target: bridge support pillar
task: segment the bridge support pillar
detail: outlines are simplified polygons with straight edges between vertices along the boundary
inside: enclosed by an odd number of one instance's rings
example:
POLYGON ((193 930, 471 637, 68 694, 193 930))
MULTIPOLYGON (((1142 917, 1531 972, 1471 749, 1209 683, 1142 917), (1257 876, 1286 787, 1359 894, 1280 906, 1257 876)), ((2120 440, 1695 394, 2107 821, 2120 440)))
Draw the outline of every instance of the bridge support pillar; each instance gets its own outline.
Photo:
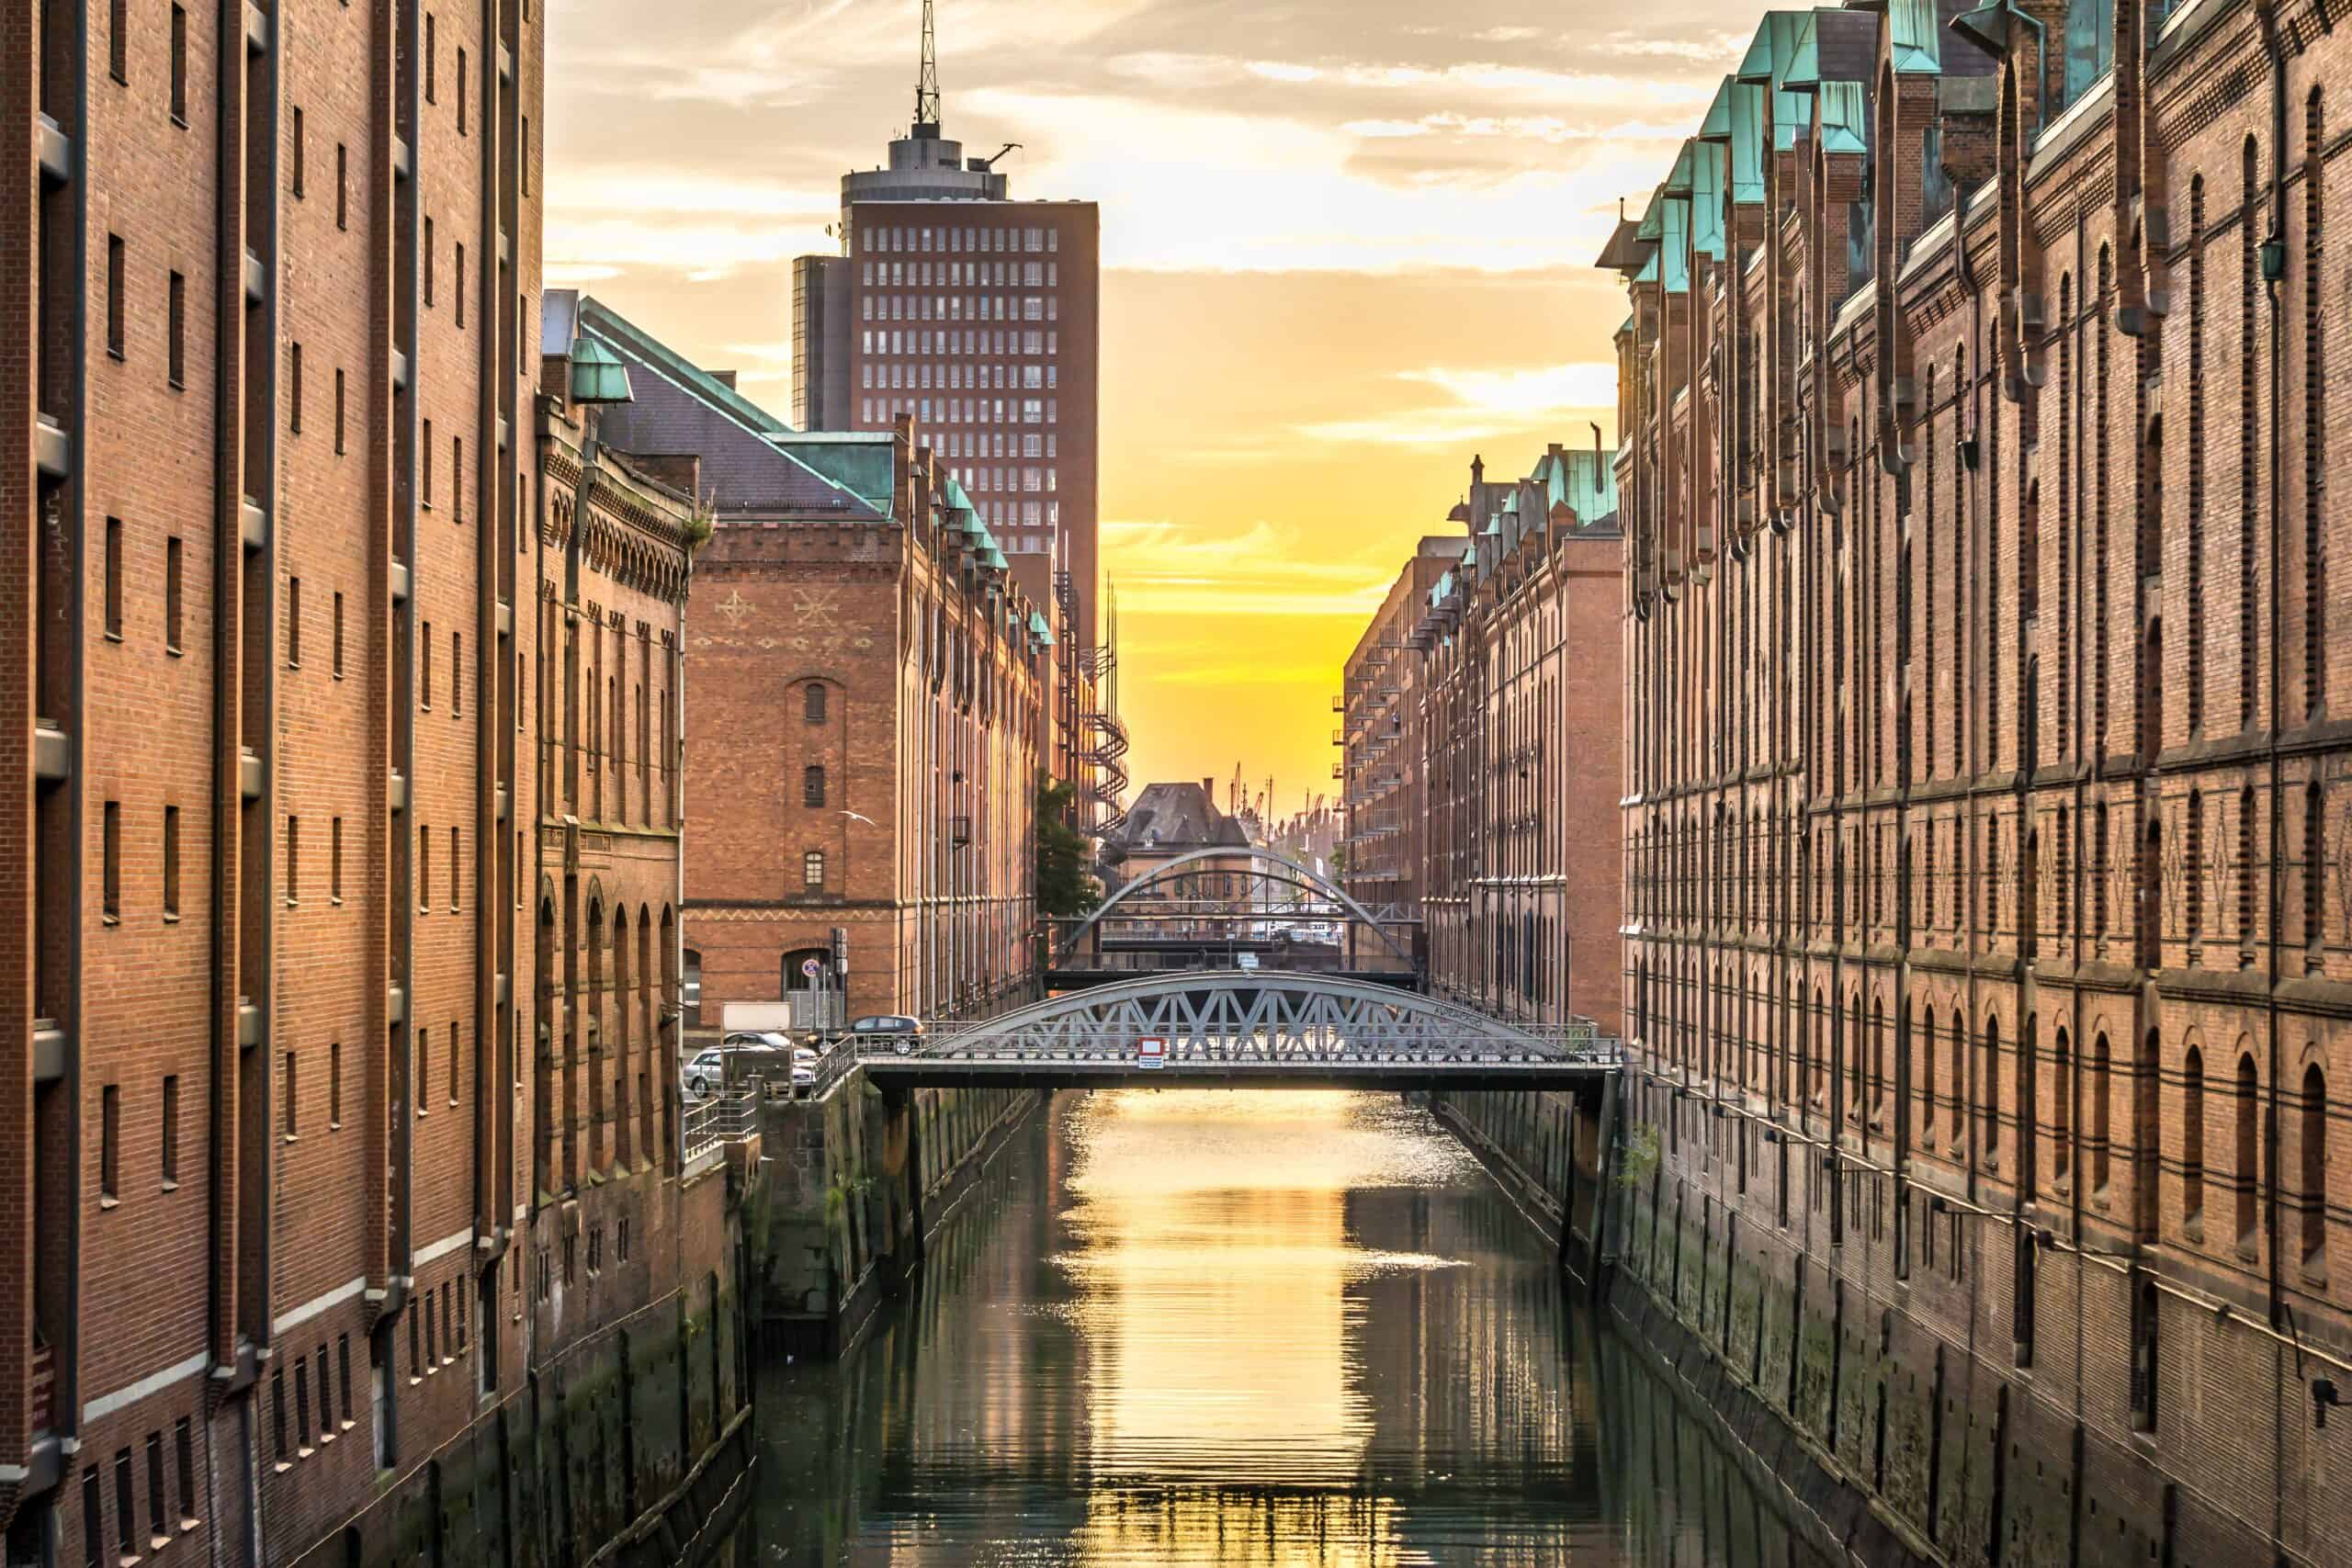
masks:
POLYGON ((1612 1222, 1617 1207, 1621 1156, 1619 1131, 1622 1075, 1611 1074, 1600 1085, 1600 1111, 1595 1158, 1599 1178, 1592 1208, 1591 1258, 1587 1283, 1590 1300, 1599 1303, 1616 1255, 1612 1222))

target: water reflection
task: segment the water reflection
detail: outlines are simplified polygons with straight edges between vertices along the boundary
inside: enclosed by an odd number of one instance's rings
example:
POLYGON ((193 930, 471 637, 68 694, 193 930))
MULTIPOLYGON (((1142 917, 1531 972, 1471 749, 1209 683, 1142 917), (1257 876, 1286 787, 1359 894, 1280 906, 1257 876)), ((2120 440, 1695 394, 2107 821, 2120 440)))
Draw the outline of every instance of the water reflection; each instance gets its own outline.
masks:
POLYGON ((1555 1258, 1468 1156, 1417 1109, 1363 1094, 1122 1091, 1062 1097, 1019 1136, 928 1258, 919 1291, 843 1365, 769 1369, 760 1390, 763 1452, 756 1543, 761 1561, 786 1564, 1355 1565, 1589 1562, 1804 1563, 1764 1510, 1638 1366, 1563 1298, 1555 1258))

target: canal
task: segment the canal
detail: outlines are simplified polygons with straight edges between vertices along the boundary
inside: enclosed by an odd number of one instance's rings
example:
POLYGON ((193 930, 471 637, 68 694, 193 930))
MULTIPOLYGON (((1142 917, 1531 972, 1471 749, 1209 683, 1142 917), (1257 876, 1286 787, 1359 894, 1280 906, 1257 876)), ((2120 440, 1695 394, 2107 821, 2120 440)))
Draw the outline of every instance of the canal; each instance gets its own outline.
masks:
POLYGON ((756 1502, 738 1561, 794 1568, 940 1565, 1641 1563, 1804 1568, 1816 1562, 1653 1371, 1566 1291, 1551 1247, 1430 1114, 1390 1097, 1347 1093, 1120 1090, 1060 1096, 1019 1130, 937 1240, 916 1284, 843 1361, 766 1366, 757 1391, 762 1441, 756 1502))

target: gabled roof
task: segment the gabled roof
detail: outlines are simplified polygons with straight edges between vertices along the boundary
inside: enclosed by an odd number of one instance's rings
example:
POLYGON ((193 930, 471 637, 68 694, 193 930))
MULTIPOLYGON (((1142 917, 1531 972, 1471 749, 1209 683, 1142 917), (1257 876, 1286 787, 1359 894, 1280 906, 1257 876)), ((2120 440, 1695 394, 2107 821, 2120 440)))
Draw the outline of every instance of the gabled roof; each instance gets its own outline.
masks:
POLYGON ((1822 148, 1826 152, 1868 152, 1871 127, 1868 102, 1861 83, 1850 81, 1831 81, 1821 84, 1817 96, 1821 124, 1822 148))
POLYGON ((1941 72, 1941 39, 1944 29, 1938 0, 1888 0, 1887 20, 1890 63, 1897 74, 1938 74, 1941 72))
MULTIPOLYGON (((699 483, 719 518, 878 519, 888 513, 866 503, 857 493, 809 468, 775 446, 773 437, 793 435, 786 425, 593 297, 577 295, 562 308, 576 321, 575 332, 591 337, 616 355, 629 369, 632 400, 605 406, 599 416, 599 438, 619 451, 650 456, 694 455, 699 458, 699 483)), ((543 338, 544 352, 568 355, 573 338, 553 309, 543 310, 543 323, 561 332, 543 338)))

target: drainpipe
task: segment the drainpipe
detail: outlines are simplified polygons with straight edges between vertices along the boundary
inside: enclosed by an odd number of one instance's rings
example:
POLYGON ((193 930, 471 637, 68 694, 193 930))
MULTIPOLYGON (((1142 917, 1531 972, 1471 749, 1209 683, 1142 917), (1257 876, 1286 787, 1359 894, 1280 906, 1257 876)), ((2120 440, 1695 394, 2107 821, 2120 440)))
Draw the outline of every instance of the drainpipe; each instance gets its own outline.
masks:
MULTIPOLYGON (((1966 1050, 1962 1068, 1953 1086, 1966 1159, 1966 1198, 1973 1204, 1979 1201, 1978 1128, 1971 1125, 1981 1100, 1967 1077, 1977 1057, 1973 1046, 1966 1050)), ((1974 271, 1967 239, 1967 196, 1955 197, 1954 261, 1958 278, 1971 306, 1971 344, 1981 345, 1985 342, 1983 289, 1974 271)), ((1981 471, 1983 443, 1981 418, 1972 418, 1970 432, 1961 439, 1976 444, 1977 463, 1957 462, 1954 482, 1966 484, 1970 491, 1969 519, 1971 541, 1978 544, 1977 571, 1965 576, 1971 590, 1983 581, 1982 557, 1985 541, 1977 527, 1984 493, 1984 482, 1973 476, 1981 471)), ((1968 1012, 1962 1030, 1963 1040, 1974 1040, 1981 996, 1976 967, 1972 964, 1968 980, 1968 1012)), ((1982 726, 1972 721, 1967 728, 1973 755, 1962 761, 1969 777, 1976 776, 1983 753, 1982 726)), ((1963 884, 1969 891, 1963 916, 1970 932, 1976 931, 1979 892, 1973 877, 1962 872, 1963 884)), ((1978 820, 1973 812, 1967 816, 1967 866, 1975 864, 1980 847, 1978 820)), ((1955 389, 1972 416, 1976 413, 1975 398, 1965 380, 1955 389)), ((1972 658, 1969 671, 1975 685, 1982 685, 1985 658, 1972 658)), ((1967 622, 1972 628, 1983 625, 1983 603, 1973 604, 1967 622)), ((1982 378, 1985 369, 1981 356, 1974 374, 1982 378)))

